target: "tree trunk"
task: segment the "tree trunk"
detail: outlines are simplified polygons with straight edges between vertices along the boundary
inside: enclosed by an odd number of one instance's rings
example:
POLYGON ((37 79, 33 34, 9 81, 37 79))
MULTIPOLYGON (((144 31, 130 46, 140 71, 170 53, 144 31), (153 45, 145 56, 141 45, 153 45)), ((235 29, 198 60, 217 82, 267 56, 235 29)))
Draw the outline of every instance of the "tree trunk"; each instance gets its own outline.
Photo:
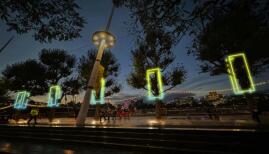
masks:
POLYGON ((155 105, 155 111, 156 119, 161 119, 162 117, 162 110, 161 112, 162 101, 158 100, 156 100, 155 105))
POLYGON ((50 123, 53 121, 55 114, 55 109, 53 108, 49 108, 48 119, 50 123))
POLYGON ((95 116, 95 120, 98 120, 100 116, 100 112, 101 108, 100 104, 96 104, 95 116))

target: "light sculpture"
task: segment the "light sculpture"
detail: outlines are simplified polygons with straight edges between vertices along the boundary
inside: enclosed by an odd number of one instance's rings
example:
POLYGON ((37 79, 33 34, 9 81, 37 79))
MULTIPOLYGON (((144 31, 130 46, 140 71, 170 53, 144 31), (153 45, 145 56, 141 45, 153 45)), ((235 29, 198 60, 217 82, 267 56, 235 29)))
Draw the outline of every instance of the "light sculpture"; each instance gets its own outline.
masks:
POLYGON ((99 100, 96 99, 96 91, 94 90, 92 90, 90 104, 94 105, 99 104, 104 104, 105 100, 104 102, 105 92, 105 79, 103 78, 101 78, 100 83, 101 84, 100 87, 101 87, 100 90, 99 100))
POLYGON ((148 99, 150 100, 154 100, 158 99, 160 100, 164 98, 163 88, 163 84, 162 79, 160 68, 154 68, 152 69, 148 69, 146 73, 147 86, 148 94, 148 99), (157 82, 158 86, 159 94, 158 96, 154 96, 152 93, 151 79, 151 75, 154 74, 155 74, 157 78, 157 82))
POLYGON ((49 90, 48 99, 48 101, 47 106, 50 107, 58 107, 59 105, 59 103, 58 103, 60 100, 62 94, 61 87, 57 85, 53 86, 51 86, 49 90))
POLYGON ((234 94, 238 95, 241 94, 247 93, 251 93, 255 92, 255 85, 250 71, 246 56, 244 53, 240 53, 236 54, 230 55, 225 59, 227 66, 228 70, 227 70, 229 77, 233 90, 234 94), (236 72, 235 71, 234 65, 233 63, 236 58, 242 58, 244 65, 243 63, 246 73, 247 73, 247 77, 249 81, 250 85, 250 87, 245 89, 242 89, 239 83, 236 72))
POLYGON ((30 93, 26 91, 20 91, 22 92, 18 92, 16 96, 16 99, 14 103, 14 108, 20 110, 26 109, 30 95, 30 93))

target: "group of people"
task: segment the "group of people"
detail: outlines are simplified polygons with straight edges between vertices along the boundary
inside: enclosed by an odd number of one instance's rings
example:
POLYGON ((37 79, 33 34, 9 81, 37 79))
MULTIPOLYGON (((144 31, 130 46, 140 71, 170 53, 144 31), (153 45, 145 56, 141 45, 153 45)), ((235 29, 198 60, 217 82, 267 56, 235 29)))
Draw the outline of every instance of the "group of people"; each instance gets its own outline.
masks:
POLYGON ((133 116, 134 110, 126 108, 116 108, 118 109, 114 108, 116 109, 107 108, 107 109, 104 108, 100 110, 99 113, 100 121, 101 123, 103 118, 105 122, 106 120, 110 121, 110 116, 112 120, 116 120, 117 116, 118 117, 121 119, 123 117, 127 117, 129 118, 132 114, 133 116))
POLYGON ((100 118, 100 122, 101 122, 103 117, 104 121, 108 120, 109 121, 110 121, 110 117, 113 119, 111 120, 116 120, 117 113, 116 110, 113 110, 109 108, 107 109, 101 109, 99 113, 100 118))

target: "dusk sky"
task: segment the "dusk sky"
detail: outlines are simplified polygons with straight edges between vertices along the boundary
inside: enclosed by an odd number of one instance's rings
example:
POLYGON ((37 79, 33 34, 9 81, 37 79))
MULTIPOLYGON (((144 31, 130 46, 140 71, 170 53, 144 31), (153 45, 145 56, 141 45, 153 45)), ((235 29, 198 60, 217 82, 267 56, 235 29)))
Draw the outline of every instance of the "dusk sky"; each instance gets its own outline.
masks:
MULTIPOLYGON (((0 23, 0 45, 2 46, 10 37, 15 36, 15 38, 11 43, 0 55, 0 71, 2 71, 7 65, 26 60, 30 58, 34 59, 38 57, 38 53, 44 48, 57 48, 64 49, 78 58, 82 55, 85 55, 89 48, 96 48, 91 41, 91 37, 94 32, 100 30, 104 30, 107 20, 111 10, 112 4, 111 0, 79 0, 78 3, 81 8, 80 13, 86 20, 85 27, 81 33, 82 37, 74 40, 62 42, 56 41, 46 44, 42 44, 34 40, 31 33, 19 35, 14 32, 6 32, 7 27, 2 23, 0 23)), ((118 97, 123 96, 127 93, 138 94, 146 94, 146 92, 133 89, 126 84, 126 79, 132 68, 131 65, 131 56, 130 52, 135 46, 133 41, 134 37, 128 32, 128 24, 130 21, 129 13, 127 8, 119 8, 115 10, 110 29, 109 31, 116 36, 116 45, 111 50, 120 63, 120 74, 118 78, 122 85, 122 90, 118 97)), ((190 45, 191 39, 186 35, 182 40, 173 50, 176 57, 174 64, 183 63, 183 64, 187 71, 187 79, 183 84, 176 87, 172 92, 178 92, 186 90, 193 90, 195 91, 221 89, 231 88, 229 80, 227 76, 210 77, 206 74, 199 74, 198 62, 193 57, 186 54, 186 47, 190 45)), ((265 73, 258 78, 254 80, 258 82, 268 80, 268 73, 265 73)))

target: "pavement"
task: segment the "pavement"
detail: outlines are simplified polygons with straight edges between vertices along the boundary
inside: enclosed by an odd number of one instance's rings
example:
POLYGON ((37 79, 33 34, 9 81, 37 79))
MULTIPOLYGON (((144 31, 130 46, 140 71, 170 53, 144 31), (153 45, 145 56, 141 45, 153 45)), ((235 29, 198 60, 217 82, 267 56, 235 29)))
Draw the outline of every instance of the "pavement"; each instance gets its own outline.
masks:
MULTIPOLYGON (((262 125, 257 123, 251 119, 251 115, 227 115, 225 116, 221 116, 217 119, 210 119, 206 116, 195 116, 191 117, 181 116, 166 116, 161 119, 157 119, 153 116, 136 116, 128 118, 118 118, 115 120, 102 120, 101 122, 93 117, 88 117, 85 122, 85 127, 100 127, 104 128, 108 127, 125 128, 147 128, 151 129, 156 128, 171 129, 190 128, 188 129, 204 128, 208 129, 212 128, 213 129, 217 128, 228 129, 238 129, 242 128, 247 129, 255 129, 262 126, 267 129, 269 125, 269 117, 267 116, 261 117, 262 125)), ((35 126, 49 126, 60 127, 62 126, 75 127, 75 118, 55 118, 50 124, 49 120, 44 118, 44 119, 37 119, 38 125, 35 126)), ((27 125, 27 119, 19 119, 18 121, 12 120, 9 121, 9 125, 19 125, 23 126, 27 125)))
POLYGON ((135 152, 122 149, 105 148, 93 146, 83 146, 67 144, 63 144, 43 143, 35 142, 23 141, 25 142, 18 141, 4 140, 0 140, 0 153, 7 154, 134 154, 136 153, 143 154, 143 152, 135 152))

